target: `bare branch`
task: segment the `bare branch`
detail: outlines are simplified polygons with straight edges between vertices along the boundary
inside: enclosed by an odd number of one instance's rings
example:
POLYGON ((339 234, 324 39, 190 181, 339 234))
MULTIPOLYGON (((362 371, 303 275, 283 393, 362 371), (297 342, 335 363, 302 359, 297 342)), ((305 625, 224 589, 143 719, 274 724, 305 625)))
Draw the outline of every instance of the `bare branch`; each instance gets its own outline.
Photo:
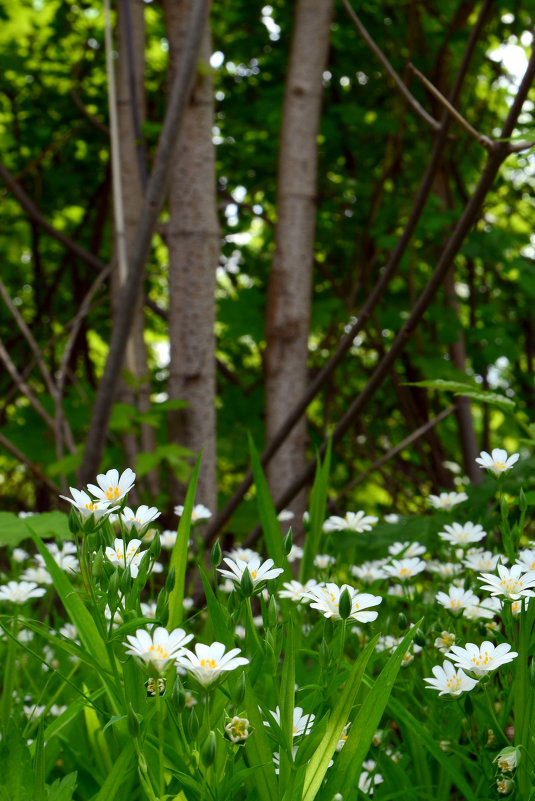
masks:
POLYGON ((48 413, 41 404, 15 366, 2 342, 0 340, 0 358, 4 363, 7 370, 23 395, 28 399, 30 403, 38 414, 53 431, 55 427, 55 421, 48 413))
POLYGON ((454 107, 444 96, 412 63, 408 63, 408 67, 419 79, 431 94, 435 96, 448 112, 475 140, 489 151, 493 149, 495 143, 490 138, 474 129, 470 124, 454 107))
POLYGON ((367 31, 347 0, 342 0, 343 4, 352 20, 359 34, 368 47, 374 54, 410 105, 417 113, 434 131, 438 131, 441 127, 441 123, 433 118, 421 105, 398 75, 390 63, 385 55, 375 42, 367 31))

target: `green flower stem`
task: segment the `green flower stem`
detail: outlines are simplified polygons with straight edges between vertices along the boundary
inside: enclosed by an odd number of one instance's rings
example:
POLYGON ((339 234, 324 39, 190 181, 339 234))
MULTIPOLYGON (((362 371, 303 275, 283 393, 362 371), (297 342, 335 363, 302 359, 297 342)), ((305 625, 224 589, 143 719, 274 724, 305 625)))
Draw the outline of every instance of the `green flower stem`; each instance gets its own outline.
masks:
MULTIPOLYGON (((518 654, 515 667, 514 696, 515 746, 524 748, 531 755, 533 751, 532 737, 530 732, 532 721, 533 690, 530 686, 529 677, 529 667, 528 663, 531 628, 528 624, 528 614, 525 601, 521 606, 518 642, 518 654)), ((522 760, 518 768, 516 775, 518 786, 519 798, 529 798, 531 785, 530 776, 530 767, 528 761, 522 760)), ((530 621, 533 615, 529 615, 530 621)))
POLYGON ((15 660, 17 645, 18 616, 15 610, 12 622, 11 635, 8 639, 6 660, 3 666, 4 679, 2 689, 2 696, 0 704, 0 720, 5 731, 9 721, 15 685, 15 678, 16 674, 15 665, 15 660))
POLYGON ((164 752, 164 739, 165 735, 164 730, 164 707, 157 683, 156 688, 157 720, 158 734, 159 772, 158 770, 159 782, 159 795, 160 799, 163 799, 165 791, 165 775, 164 752))
POLYGON ((246 617, 246 628, 250 645, 254 643, 254 649, 250 649, 263 654, 263 648, 258 635, 258 634, 255 624, 254 624, 250 597, 245 599, 246 617))

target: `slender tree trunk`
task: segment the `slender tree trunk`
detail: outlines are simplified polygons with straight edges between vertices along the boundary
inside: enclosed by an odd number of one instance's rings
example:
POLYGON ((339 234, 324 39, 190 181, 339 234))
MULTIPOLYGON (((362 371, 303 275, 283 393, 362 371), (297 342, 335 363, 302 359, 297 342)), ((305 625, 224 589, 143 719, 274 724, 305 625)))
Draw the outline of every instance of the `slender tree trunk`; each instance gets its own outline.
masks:
MULTIPOLYGON (((307 365, 316 209, 317 147, 323 89, 323 73, 327 60, 333 0, 298 0, 284 100, 278 168, 277 211, 278 218, 275 237, 275 252, 268 285, 265 367, 266 381, 266 437, 269 442, 303 394, 307 385, 307 365)), ((306 423, 304 417, 295 427, 270 463, 267 472, 271 491, 276 499, 305 467, 307 438, 306 423)), ((291 508, 300 518, 305 508, 306 496, 304 490, 292 502, 291 508)))
MULTIPOLYGON (((128 266, 131 260, 142 208, 146 165, 140 159, 140 129, 145 116, 145 91, 144 87, 145 65, 145 34, 144 3, 140 0, 120 0, 118 4, 117 47, 118 51, 117 72, 117 104, 120 150, 121 187, 124 213, 124 232, 128 266)), ((134 320, 126 351, 125 367, 130 379, 121 378, 116 400, 137 407, 141 413, 149 410, 151 390, 144 333, 145 323, 141 298, 133 313, 134 320)), ((154 427, 142 425, 140 443, 134 434, 123 434, 123 444, 129 466, 135 468, 139 450, 154 452, 156 444, 154 427)), ((126 277, 121 275, 115 259, 115 268, 112 274, 112 298, 117 299, 126 277)), ((159 491, 159 479, 157 471, 151 471, 147 476, 148 487, 154 497, 159 491)))
MULTIPOLYGON (((213 114, 213 82, 208 70, 198 71, 172 168, 169 196, 170 219, 167 236, 169 251, 169 328, 171 355, 168 387, 170 398, 188 401, 188 408, 169 416, 170 439, 198 453, 203 448, 203 456, 197 490, 197 500, 215 512, 217 503, 216 468, 215 341, 214 333, 216 272, 220 247, 220 232, 216 210, 215 156, 212 140, 213 114)), ((163 0, 170 50, 170 75, 171 81, 184 41, 192 0, 163 0)), ((203 35, 200 54, 201 61, 208 65, 211 52, 211 38, 208 24, 203 35)), ((184 488, 174 481, 171 494, 176 503, 182 499, 184 488)))

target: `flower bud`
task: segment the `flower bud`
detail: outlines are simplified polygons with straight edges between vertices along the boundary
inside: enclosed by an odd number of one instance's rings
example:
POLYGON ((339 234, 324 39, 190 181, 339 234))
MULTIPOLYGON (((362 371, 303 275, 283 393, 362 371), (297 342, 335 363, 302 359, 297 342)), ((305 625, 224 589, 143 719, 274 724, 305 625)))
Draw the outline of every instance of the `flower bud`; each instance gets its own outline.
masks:
POLYGON ((143 718, 135 712, 131 703, 129 703, 128 706, 128 716, 127 714, 128 732, 132 738, 136 738, 139 736, 140 724, 140 720, 143 718))
POLYGON ((346 620, 349 616, 351 612, 352 599, 350 594, 346 586, 342 592, 339 599, 339 613, 342 620, 346 620))
POLYGON ((92 576, 95 578, 100 578, 104 573, 104 558, 102 548, 100 548, 97 553, 92 562, 91 569, 92 576))
POLYGON ((221 564, 222 558, 222 551, 219 539, 217 539, 214 544, 211 550, 210 555, 210 562, 213 568, 217 568, 221 564))
POLYGON ((194 708, 192 708, 188 721, 187 726, 187 730, 190 740, 195 740, 199 731, 200 725, 197 715, 194 708))
POLYGON ((498 754, 493 761, 497 763, 498 769, 504 773, 512 772, 516 769, 520 762, 521 758, 521 753, 520 749, 513 746, 509 746, 502 749, 498 754))
POLYGON ((225 725, 225 737, 235 744, 243 744, 250 735, 251 734, 250 725, 248 719, 235 716, 225 725))
POLYGON ((153 539, 150 545, 149 551, 153 559, 157 560, 161 552, 161 544, 160 537, 159 533, 155 530, 153 539))
POLYGON ((497 787, 498 793, 503 794, 507 794, 511 793, 514 788, 514 783, 512 779, 504 777, 500 777, 502 778, 497 779, 497 787))
POLYGON ((283 548, 286 555, 290 554, 293 544, 293 537, 292 528, 290 527, 286 535, 283 540, 283 548))
POLYGON ((527 509, 527 499, 525 494, 522 488, 520 488, 519 497, 519 501, 518 505, 521 512, 525 512, 527 509))
POLYGON ((407 630, 408 626, 408 621, 406 615, 402 612, 400 612, 398 616, 398 626, 401 631, 407 630))
POLYGON ((213 730, 209 732, 208 736, 202 746, 200 753, 201 760, 205 767, 210 767, 214 762, 216 750, 216 736, 213 730))
POLYGON ((415 633, 413 642, 418 646, 422 648, 426 646, 426 639, 424 634, 421 629, 418 628, 415 633))
POLYGON ((273 627, 277 625, 278 621, 278 610, 275 598, 273 595, 270 598, 268 606, 268 615, 267 613, 268 625, 269 627, 273 627))
POLYGON ((186 694, 179 676, 176 676, 172 691, 171 698, 175 707, 178 712, 182 712, 186 705, 186 694))
POLYGON ((508 504, 506 499, 505 496, 502 496, 500 504, 500 509, 501 517, 503 521, 507 521, 508 517, 508 504))
POLYGON ((331 658, 328 645, 325 639, 322 639, 319 654, 319 660, 320 668, 324 671, 328 670, 329 666, 330 666, 331 658))
POLYGON ((75 535, 81 531, 82 531, 82 527, 80 524, 80 519, 79 515, 71 504, 71 507, 68 518, 68 526, 71 533, 75 535))
POLYGON ((166 579, 165 585, 165 589, 168 594, 174 589, 176 577, 176 571, 174 565, 169 572, 166 579))
POLYGON ((253 595, 254 587, 253 583, 248 567, 246 567, 243 573, 241 580, 241 591, 244 597, 250 597, 253 595))

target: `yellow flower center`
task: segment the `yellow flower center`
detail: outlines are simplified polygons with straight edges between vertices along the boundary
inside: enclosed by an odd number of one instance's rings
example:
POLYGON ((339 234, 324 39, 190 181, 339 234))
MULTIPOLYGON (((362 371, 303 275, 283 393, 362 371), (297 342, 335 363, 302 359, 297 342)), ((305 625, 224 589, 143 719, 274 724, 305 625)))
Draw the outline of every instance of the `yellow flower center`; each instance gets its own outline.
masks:
POLYGON ((500 461, 494 460, 494 464, 495 468, 501 471, 505 470, 507 468, 506 467, 505 463, 500 461))
POLYGON ((93 511, 97 508, 96 507, 92 501, 89 502, 85 504, 85 508, 90 510, 93 511))
POLYGON ((112 487, 114 486, 110 486, 106 492, 106 497, 107 495, 108 500, 112 501, 118 497, 120 493, 119 488, 118 486, 112 487))
POLYGON ((209 669, 216 669, 218 666, 215 660, 213 659, 205 659, 203 658, 200 662, 201 667, 209 669))
POLYGON ((168 652, 164 651, 163 647, 160 645, 156 646, 152 644, 149 649, 149 652, 155 652, 159 658, 168 658, 168 652))
POLYGON ((401 576, 399 577, 405 578, 409 577, 411 574, 411 570, 408 568, 405 567, 401 569, 399 575, 401 576))
POLYGON ((257 575, 257 570, 253 570, 252 572, 251 570, 251 577, 252 579, 256 579, 257 575))
POLYGON ((446 680, 446 685, 450 690, 454 690, 458 689, 461 683, 461 678, 456 675, 455 675, 446 680))

